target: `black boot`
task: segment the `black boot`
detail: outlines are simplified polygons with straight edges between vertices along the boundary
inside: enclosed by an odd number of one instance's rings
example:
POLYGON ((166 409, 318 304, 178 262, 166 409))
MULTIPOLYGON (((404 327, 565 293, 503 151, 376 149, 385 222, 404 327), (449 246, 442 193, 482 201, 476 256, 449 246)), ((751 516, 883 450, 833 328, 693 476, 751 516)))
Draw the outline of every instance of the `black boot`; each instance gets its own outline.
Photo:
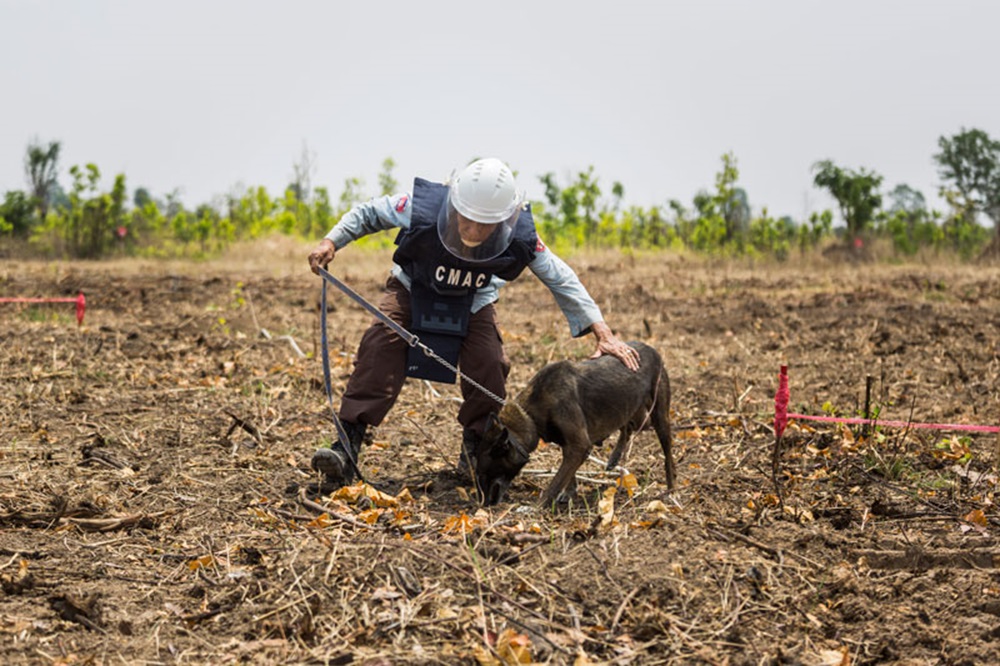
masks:
POLYGON ((348 445, 354 461, 358 462, 361 448, 367 428, 367 424, 341 421, 349 441, 345 443, 338 440, 329 448, 320 448, 314 453, 311 463, 311 468, 324 474, 326 483, 338 487, 348 485, 354 482, 356 475, 355 469, 348 457, 347 450, 348 445))
POLYGON ((482 437, 473 430, 466 428, 463 431, 463 437, 462 448, 457 468, 457 473, 464 479, 471 479, 475 469, 475 464, 476 456, 482 437))

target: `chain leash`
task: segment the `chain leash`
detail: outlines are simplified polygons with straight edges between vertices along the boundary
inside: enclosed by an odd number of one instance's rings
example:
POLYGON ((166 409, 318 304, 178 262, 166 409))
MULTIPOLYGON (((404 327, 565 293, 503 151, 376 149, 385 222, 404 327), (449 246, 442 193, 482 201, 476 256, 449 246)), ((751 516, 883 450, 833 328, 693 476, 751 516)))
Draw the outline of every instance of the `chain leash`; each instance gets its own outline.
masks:
MULTIPOLYGON (((399 336, 410 346, 419 348, 424 354, 442 365, 501 406, 505 406, 506 401, 462 372, 456 367, 440 356, 432 349, 420 341, 418 337, 400 325, 379 309, 322 267, 319 267, 319 274, 324 280, 322 300, 323 304, 322 321, 322 327, 323 331, 322 342, 324 361, 324 368, 328 369, 328 350, 325 332, 326 324, 326 283, 332 284, 357 303, 372 314, 399 336)), ((332 407, 332 388, 327 377, 327 393, 332 407)), ((341 434, 342 427, 335 415, 335 422, 338 426, 338 434, 341 434)))

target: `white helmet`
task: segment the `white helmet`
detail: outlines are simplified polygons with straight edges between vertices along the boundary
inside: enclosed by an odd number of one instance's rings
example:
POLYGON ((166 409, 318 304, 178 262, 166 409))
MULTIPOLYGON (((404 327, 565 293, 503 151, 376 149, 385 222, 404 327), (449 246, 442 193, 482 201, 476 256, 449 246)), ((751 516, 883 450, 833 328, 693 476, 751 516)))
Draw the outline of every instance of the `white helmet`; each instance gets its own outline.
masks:
POLYGON ((504 252, 511 242, 514 229, 524 201, 524 194, 517 190, 514 175, 500 159, 486 158, 471 163, 450 181, 445 214, 439 217, 438 226, 439 237, 444 245, 453 255, 470 262, 480 262, 492 259, 504 252))

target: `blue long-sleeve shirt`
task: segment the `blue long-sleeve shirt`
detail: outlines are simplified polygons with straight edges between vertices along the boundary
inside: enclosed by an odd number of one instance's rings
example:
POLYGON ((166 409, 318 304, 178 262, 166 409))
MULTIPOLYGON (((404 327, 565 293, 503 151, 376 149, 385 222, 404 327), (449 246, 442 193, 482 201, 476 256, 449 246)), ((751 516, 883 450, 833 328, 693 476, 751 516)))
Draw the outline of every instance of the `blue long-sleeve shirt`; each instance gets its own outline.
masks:
MULTIPOLYGON (((563 260, 539 243, 533 260, 528 267, 551 292, 558 306, 567 319, 573 338, 588 333, 593 324, 603 320, 601 311, 576 274, 563 260)), ((378 197, 356 206, 346 213, 326 236, 338 250, 355 240, 367 235, 396 228, 409 229, 411 217, 411 194, 398 194, 393 196, 378 197)), ((494 275, 489 285, 476 291, 471 308, 474 313, 499 299, 499 289, 508 282, 494 275)), ((392 273, 408 290, 411 286, 411 279, 400 266, 393 264, 392 273)))

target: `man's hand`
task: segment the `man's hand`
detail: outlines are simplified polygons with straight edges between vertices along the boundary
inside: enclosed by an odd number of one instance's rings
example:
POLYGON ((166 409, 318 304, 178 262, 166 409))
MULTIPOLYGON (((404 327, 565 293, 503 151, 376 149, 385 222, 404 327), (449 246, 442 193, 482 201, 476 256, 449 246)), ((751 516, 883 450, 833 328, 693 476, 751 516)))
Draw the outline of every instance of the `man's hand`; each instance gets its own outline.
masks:
POLYGON ((591 358, 597 358, 605 354, 613 355, 624 363, 633 373, 639 369, 640 361, 639 353, 616 336, 605 322, 601 321, 592 325, 592 331, 597 339, 597 349, 591 358))
POLYGON ((308 259, 310 267, 313 273, 319 275, 319 268, 321 267, 325 269, 334 258, 336 253, 336 249, 332 241, 324 237, 319 243, 315 249, 309 254, 308 259))

